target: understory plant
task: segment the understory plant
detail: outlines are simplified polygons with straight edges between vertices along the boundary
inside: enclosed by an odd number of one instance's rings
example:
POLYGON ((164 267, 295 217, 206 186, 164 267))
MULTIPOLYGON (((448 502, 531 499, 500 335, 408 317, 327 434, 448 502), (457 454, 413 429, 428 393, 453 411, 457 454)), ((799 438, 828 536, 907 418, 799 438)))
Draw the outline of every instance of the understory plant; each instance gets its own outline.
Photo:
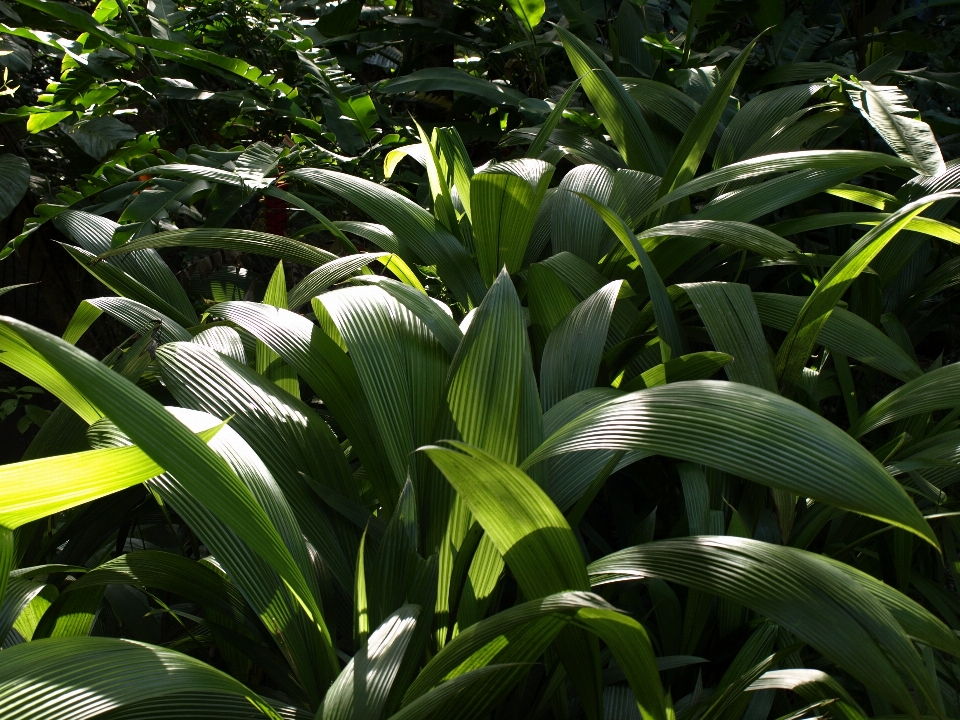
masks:
MULTIPOLYGON (((956 86, 948 60, 912 40, 913 5, 864 34, 867 17, 855 3, 813 9, 697 3, 456 3, 454 17, 416 3, 319 5, 311 22, 292 5, 102 1, 96 7, 18 0, 59 31, 3 24, 5 36, 59 48, 60 80, 44 102, 6 113, 59 153, 69 140, 99 163, 40 204, 6 245, 5 256, 48 239, 106 290, 83 301, 57 334, 21 318, 0 315, 0 363, 27 378, 17 397, 42 389, 61 403, 44 418, 22 461, 0 467, 0 719, 181 718, 724 720, 960 716, 960 510, 949 492, 960 477, 960 365, 956 364, 960 161, 951 158, 943 100, 956 86), (131 107, 162 111, 171 128, 143 133, 116 126, 131 107), (102 358, 83 349, 95 324, 112 330, 117 346, 102 358), (423 55, 461 47, 456 64, 420 67, 403 39, 423 55), (205 130, 190 118, 217 119, 217 141, 169 144, 205 130), (237 40, 244 17, 264 26, 264 47, 237 40), (523 51, 524 73, 498 56, 523 51), (911 66, 926 51, 935 70, 911 66), (449 118, 430 116, 446 100, 449 118)), ((24 154, 8 161, 10 184, 35 167, 24 154)))

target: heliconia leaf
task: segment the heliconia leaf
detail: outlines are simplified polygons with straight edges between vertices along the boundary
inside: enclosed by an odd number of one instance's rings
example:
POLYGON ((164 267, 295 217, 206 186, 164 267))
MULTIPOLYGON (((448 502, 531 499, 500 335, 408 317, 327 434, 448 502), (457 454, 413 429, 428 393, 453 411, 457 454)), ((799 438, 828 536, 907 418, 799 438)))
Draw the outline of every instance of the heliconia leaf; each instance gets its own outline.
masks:
POLYGON ((960 191, 953 190, 934 194, 909 204, 891 215, 888 219, 868 232, 847 251, 828 271, 808 298, 778 351, 775 367, 780 383, 791 387, 796 383, 802 369, 807 361, 821 329, 829 317, 833 308, 850 284, 911 219, 936 202, 960 198, 960 191))
POLYGON ((864 587, 813 553, 745 538, 722 536, 703 536, 654 542, 619 551, 593 563, 589 569, 594 585, 653 576, 738 601, 785 627, 872 689, 914 717, 918 717, 916 705, 898 673, 903 672, 923 695, 929 697, 934 692, 918 654, 893 616, 864 587))
POLYGON ((946 170, 940 148, 929 125, 920 120, 918 111, 912 107, 906 93, 896 86, 875 85, 865 80, 846 89, 852 103, 896 153, 923 174, 931 176, 939 175, 946 170))
POLYGON ((193 691, 238 695, 260 710, 263 716, 281 720, 272 707, 238 681, 202 661, 167 649, 133 641, 101 637, 73 637, 44 639, 7 648, 0 656, 0 718, 7 720, 28 717, 38 720, 84 720, 130 704, 150 699, 159 700, 170 695, 193 691))
POLYGON ((574 70, 582 80, 582 86, 595 108, 608 133, 631 169, 662 175, 666 162, 658 145, 652 142, 653 134, 641 112, 620 81, 588 47, 570 31, 559 25, 555 27, 574 70))
POLYGON ((525 158, 497 163, 474 175, 470 185, 470 203, 473 220, 473 233, 480 271, 486 283, 492 283, 504 266, 512 273, 518 271, 524 258, 537 213, 555 169, 544 161, 525 158))
POLYGON ((545 411, 564 398, 595 385, 612 312, 623 281, 613 281, 576 306, 566 318, 551 332, 544 349, 540 377, 542 405, 545 411))
POLYGON ((960 364, 954 363, 939 368, 911 380, 882 399, 861 416, 859 420, 849 428, 848 432, 853 438, 858 438, 877 428, 903 418, 922 413, 926 413, 944 409, 951 409, 960 405, 960 364))
POLYGON ((775 394, 738 383, 704 380, 668 384, 625 395, 584 413, 548 438, 520 467, 526 468, 561 453, 589 450, 643 450, 714 467, 754 481, 816 499, 899 526, 938 546, 935 535, 905 491, 883 468, 872 455, 839 428, 801 406, 775 394))
POLYGON ((327 692, 323 705, 317 715, 318 720, 350 720, 361 717, 376 718, 380 715, 414 630, 420 608, 415 605, 404 605, 383 622, 369 637, 364 645, 347 665, 327 692))

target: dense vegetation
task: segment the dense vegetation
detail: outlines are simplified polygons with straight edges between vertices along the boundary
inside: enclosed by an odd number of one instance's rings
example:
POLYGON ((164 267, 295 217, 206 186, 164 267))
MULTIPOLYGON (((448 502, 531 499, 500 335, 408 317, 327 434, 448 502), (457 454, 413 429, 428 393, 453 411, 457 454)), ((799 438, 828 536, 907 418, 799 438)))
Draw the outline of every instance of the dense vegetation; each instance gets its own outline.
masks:
POLYGON ((30 440, 23 460, 0 467, 0 720, 179 718, 729 720, 960 717, 960 503, 949 494, 960 477, 960 248, 954 207, 960 198, 958 12, 952 2, 711 0, 396 0, 326 3, 321 0, 22 0, 0 4, 0 219, 5 219, 1 266, 22 282, 0 289, 5 304, 33 292, 35 310, 0 316, 0 360, 9 370, 0 430, 30 440))

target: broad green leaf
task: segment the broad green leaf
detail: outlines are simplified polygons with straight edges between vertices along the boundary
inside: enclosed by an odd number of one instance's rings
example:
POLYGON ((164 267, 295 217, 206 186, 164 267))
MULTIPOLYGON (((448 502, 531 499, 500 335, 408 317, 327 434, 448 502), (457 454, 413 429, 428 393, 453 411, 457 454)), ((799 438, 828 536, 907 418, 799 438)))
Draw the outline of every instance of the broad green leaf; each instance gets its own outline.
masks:
POLYGON ((0 717, 12 719, 29 717, 36 720, 83 720, 97 716, 107 711, 145 700, 158 701, 167 696, 191 691, 239 695, 258 708, 264 716, 280 720, 273 708, 241 683, 200 660, 166 649, 132 641, 101 637, 77 637, 43 639, 9 648, 0 655, 0 704, 0 717))
MULTIPOLYGON (((396 236, 404 247, 417 255, 424 264, 435 264, 451 290, 465 306, 470 299, 476 304, 484 295, 484 284, 476 267, 470 260, 465 248, 426 211, 407 198, 373 182, 338 172, 316 169, 293 170, 288 176, 319 186, 339 195, 351 203, 358 206, 388 227, 396 236)), ((400 249, 399 254, 404 257, 406 250, 400 249)))
POLYGON ((554 167, 542 161, 524 158, 495 164, 473 176, 470 186, 470 203, 473 222, 473 232, 480 271, 486 283, 493 283, 503 266, 512 274, 520 269, 538 210, 553 174, 554 167))
MULTIPOLYGON (((905 382, 923 374, 916 362, 882 332, 873 325, 859 316, 839 306, 834 308, 819 334, 818 341, 828 348, 857 359, 866 364, 905 382)), ((782 331, 790 330, 805 302, 803 297, 768 293, 753 293, 754 300, 761 322, 782 331)))
POLYGON ((532 31, 539 23, 545 11, 545 4, 544 0, 509 0, 506 2, 516 17, 528 30, 532 31))
POLYGON ((676 311, 667 293, 657 269, 635 236, 618 216, 605 206, 584 195, 580 195, 607 224, 627 250, 639 263, 645 279, 656 319, 662 360, 666 362, 674 356, 684 353, 686 343, 676 311))
MULTIPOLYGON (((450 442, 456 450, 433 446, 423 449, 470 508, 512 570, 524 595, 531 598, 541 597, 565 590, 583 590, 587 587, 585 566, 574 536, 562 514, 531 478, 515 467, 480 449, 458 442, 450 442)), ((557 639, 558 652, 571 674, 589 716, 596 714, 599 701, 598 647, 581 634, 563 632, 557 639)))
POLYGON ((158 465, 177 478, 197 500, 214 512, 271 565, 285 581, 297 600, 320 628, 328 644, 327 672, 336 666, 321 612, 296 562, 262 506, 226 462, 155 400, 138 387, 76 348, 53 336, 15 319, 3 317, 0 323, 24 339, 71 384, 85 391, 123 432, 158 465))
POLYGON ((860 417, 859 421, 852 425, 848 431, 852 437, 858 438, 882 426, 903 418, 944 409, 952 409, 960 404, 960 364, 953 363, 937 369, 915 378, 893 391, 878 402, 860 417))
POLYGON ((660 185, 659 194, 661 198, 693 178, 706 150, 741 72, 758 38, 754 38, 738 55, 723 73, 719 82, 713 87, 705 101, 701 105, 676 149, 663 175, 663 181, 660 185))
POLYGON ((543 409, 547 410, 562 399, 595 385, 611 316, 623 281, 613 281, 578 305, 554 329, 548 338, 544 349, 540 377, 540 385, 543 409))
POLYGON ((2 154, 0 158, 0 220, 6 219, 13 211, 24 197, 29 188, 30 166, 26 159, 12 154, 2 154))
POLYGON ((801 370, 806 364, 820 331, 837 302, 852 282, 909 221, 937 201, 948 200, 960 197, 960 191, 945 191, 911 203, 894 213, 886 220, 863 236, 836 262, 820 281, 804 305, 778 352, 775 366, 780 383, 791 388, 797 381, 801 370))
POLYGON ((615 179, 614 173, 601 165, 588 164, 578 166, 565 175, 558 186, 552 205, 552 223, 551 248, 554 253, 571 252, 591 264, 596 264, 609 250, 613 237, 606 225, 581 196, 581 193, 604 205, 609 205, 615 179))
POLYGON ((390 95, 412 92, 453 91, 478 97, 490 105, 517 108, 522 100, 526 99, 525 95, 509 85, 500 84, 467 73, 460 69, 449 67, 437 67, 418 70, 394 79, 390 79, 380 85, 379 92, 390 95))
POLYGON ((776 393, 777 387, 772 362, 772 353, 765 340, 756 307, 749 286, 735 283, 692 283, 680 285, 694 304, 715 348, 733 357, 733 361, 725 366, 725 372, 731 381, 749 384, 776 393))
POLYGON ((896 153, 923 174, 933 176, 943 173, 945 168, 939 145, 929 125, 920 120, 918 111, 912 107, 906 94, 899 87, 875 85, 865 80, 848 88, 847 93, 855 107, 896 153))
POLYGON ((770 392, 737 383, 704 380, 668 384, 632 393, 590 410, 557 431, 522 464, 523 469, 562 453, 596 449, 643 450, 710 466, 761 483, 876 518, 913 532, 937 547, 935 535, 905 491, 866 450, 836 426, 799 405, 770 392))
POLYGON ((874 691, 917 718, 917 707, 898 673, 902 672, 926 698, 934 693, 919 656, 893 616, 863 587, 814 553, 743 538, 702 536, 649 543, 617 552, 593 563, 589 569, 594 585, 647 577, 657 577, 738 601, 783 626, 842 667, 874 691))
POLYGON ((641 112, 620 81, 584 43, 569 31, 560 26, 555 27, 575 72, 582 80, 582 85, 614 143, 620 151, 629 168, 661 175, 666 167, 666 161, 662 155, 659 146, 652 141, 653 134, 641 112))
POLYGON ((327 692, 322 708, 317 713, 318 720, 350 720, 361 717, 376 718, 380 715, 416 624, 419 607, 415 605, 404 605, 383 622, 370 636, 364 645, 347 665, 327 692))

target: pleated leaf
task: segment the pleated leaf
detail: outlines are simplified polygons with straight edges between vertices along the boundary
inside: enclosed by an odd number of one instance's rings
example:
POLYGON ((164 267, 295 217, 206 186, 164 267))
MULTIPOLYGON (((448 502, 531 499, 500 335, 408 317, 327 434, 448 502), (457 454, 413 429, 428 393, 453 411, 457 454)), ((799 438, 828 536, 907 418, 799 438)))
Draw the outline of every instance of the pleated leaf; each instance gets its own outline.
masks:
POLYGON ((589 450, 643 450, 714 467, 754 481, 818 500, 902 527, 937 546, 935 535, 907 494, 870 453, 833 424, 801 406, 775 394, 738 383, 704 380, 668 384, 632 393, 588 411, 553 434, 520 466, 525 468, 562 453, 589 450))
POLYGON ((902 672, 920 693, 929 698, 934 692, 917 651, 892 615, 863 587, 813 553, 745 538, 702 536, 655 542, 619 551, 591 564, 590 573, 594 585, 647 577, 656 577, 736 601, 777 622, 849 672, 868 687, 914 717, 919 717, 913 698, 901 678, 902 672))
POLYGON ((944 409, 951 409, 960 405, 960 364, 954 364, 944 366, 911 380, 879 401, 860 417, 859 421, 852 425, 848 431, 852 437, 858 438, 877 428, 903 418, 944 409))

